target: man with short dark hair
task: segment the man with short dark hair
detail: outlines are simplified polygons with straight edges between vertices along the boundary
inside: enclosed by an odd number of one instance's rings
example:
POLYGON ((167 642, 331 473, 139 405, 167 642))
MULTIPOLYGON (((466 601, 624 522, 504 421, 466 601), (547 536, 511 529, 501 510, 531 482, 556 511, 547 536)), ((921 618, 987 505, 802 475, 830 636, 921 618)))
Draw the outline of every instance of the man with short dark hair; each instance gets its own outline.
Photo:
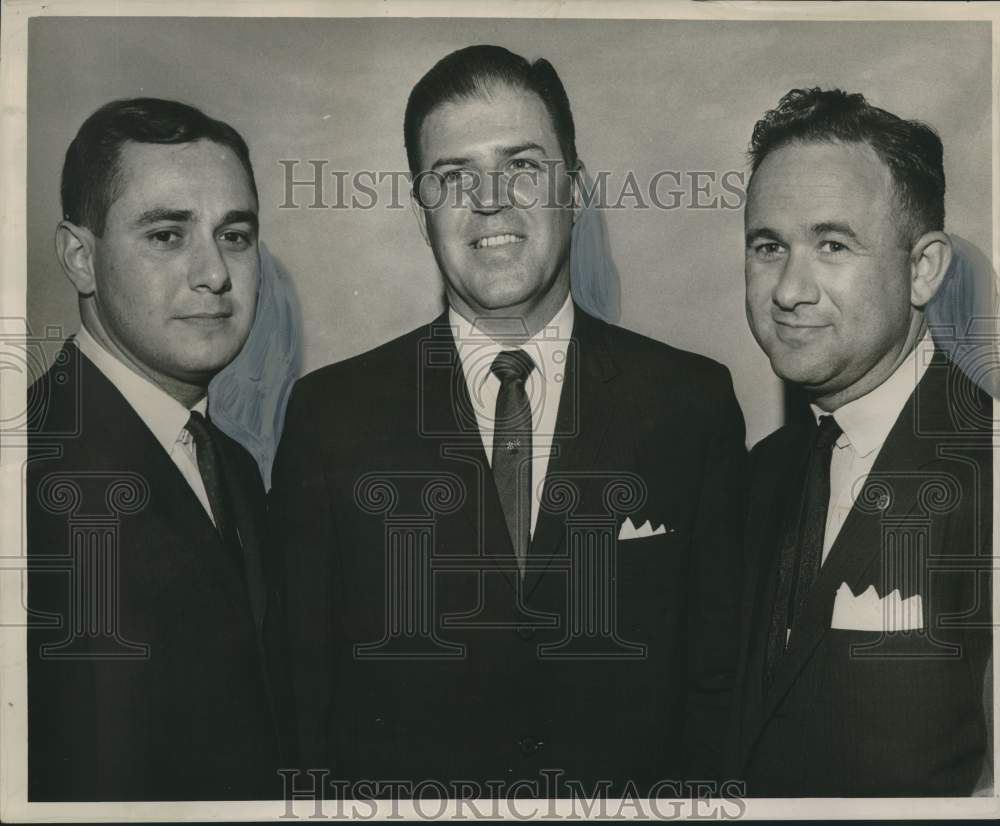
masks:
POLYGON ((751 147, 752 171, 745 214, 747 312, 751 328, 777 375, 806 393, 812 415, 781 428, 752 449, 747 542, 750 605, 741 670, 736 741, 738 768, 752 797, 970 795, 989 757, 983 704, 984 676, 991 648, 992 402, 934 346, 924 312, 949 268, 952 244, 943 230, 945 181, 940 140, 931 128, 871 106, 862 95, 814 89, 791 91, 755 125, 751 147))
POLYGON ((234 129, 185 104, 151 98, 113 101, 89 116, 67 151, 62 180, 63 217, 56 231, 56 254, 79 299, 81 330, 66 343, 51 369, 29 388, 29 409, 34 413, 27 474, 28 592, 29 800, 146 800, 279 798, 281 750, 289 745, 278 722, 282 711, 281 670, 272 663, 280 623, 276 595, 267 593, 263 487, 253 458, 207 419, 208 382, 240 352, 254 321, 258 273, 258 199, 246 144, 234 129))
POLYGON ((342 796, 530 796, 682 794, 681 780, 715 780, 735 663, 739 576, 739 494, 745 457, 743 421, 724 367, 591 317, 573 303, 569 288, 570 237, 576 215, 577 160, 569 101, 553 66, 492 46, 474 46, 446 56, 412 89, 403 130, 414 179, 413 209, 444 280, 448 308, 437 320, 365 354, 317 371, 296 384, 274 470, 271 506, 288 571, 293 662, 305 766, 330 768, 342 796))

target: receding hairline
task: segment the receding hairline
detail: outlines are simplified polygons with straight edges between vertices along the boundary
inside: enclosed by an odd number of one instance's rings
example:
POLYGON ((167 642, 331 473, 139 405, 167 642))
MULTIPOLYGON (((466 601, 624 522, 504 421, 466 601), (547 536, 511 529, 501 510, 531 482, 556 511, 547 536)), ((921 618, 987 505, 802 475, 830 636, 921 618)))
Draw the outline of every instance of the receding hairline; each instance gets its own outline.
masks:
POLYGON ((749 206, 751 191, 758 172, 768 159, 783 150, 798 147, 830 145, 845 147, 859 147, 867 149, 868 154, 876 160, 883 174, 883 185, 888 187, 887 191, 894 206, 893 215, 896 222, 898 235, 908 249, 913 242, 918 219, 910 211, 902 188, 889 164, 882 156, 871 141, 863 138, 855 139, 846 139, 835 136, 815 135, 817 136, 792 136, 770 147, 752 170, 746 188, 746 204, 749 206))

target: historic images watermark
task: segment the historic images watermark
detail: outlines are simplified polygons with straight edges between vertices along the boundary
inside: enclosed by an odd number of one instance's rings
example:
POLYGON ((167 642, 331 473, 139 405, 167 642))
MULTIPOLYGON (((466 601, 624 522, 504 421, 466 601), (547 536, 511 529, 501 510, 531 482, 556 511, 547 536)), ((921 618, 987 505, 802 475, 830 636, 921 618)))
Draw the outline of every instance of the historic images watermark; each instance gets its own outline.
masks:
MULTIPOLYGON (((535 161, 534 167, 509 170, 427 170, 416 175, 400 170, 346 170, 331 168, 328 159, 280 159, 283 198, 278 209, 409 209, 411 191, 425 208, 479 206, 498 202, 518 208, 565 208, 572 205, 558 196, 556 184, 559 174, 565 174, 562 161, 535 161)), ((602 210, 643 209, 739 210, 745 205, 745 172, 738 170, 689 170, 663 169, 643 178, 631 170, 622 174, 603 169, 595 173, 574 172, 580 182, 577 196, 579 205, 602 210)))
POLYGON ((278 820, 329 820, 414 819, 495 820, 500 818, 555 820, 657 819, 738 820, 746 814, 745 783, 737 780, 722 781, 661 779, 641 794, 632 781, 613 793, 611 780, 598 781, 590 786, 564 777, 560 769, 542 769, 536 779, 482 781, 455 779, 445 782, 434 779, 403 781, 364 779, 352 782, 331 778, 329 769, 279 769, 284 785, 284 810, 278 820), (406 800, 411 811, 404 815, 401 803, 406 800))

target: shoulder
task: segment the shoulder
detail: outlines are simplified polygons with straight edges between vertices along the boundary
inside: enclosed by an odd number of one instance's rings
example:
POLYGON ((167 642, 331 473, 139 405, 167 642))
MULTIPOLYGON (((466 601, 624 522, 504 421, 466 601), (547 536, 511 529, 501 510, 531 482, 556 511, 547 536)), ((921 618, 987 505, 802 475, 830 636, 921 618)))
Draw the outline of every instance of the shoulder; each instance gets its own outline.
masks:
POLYGON ((81 462, 96 452, 107 454, 126 455, 130 449, 123 434, 131 432, 140 420, 126 400, 104 374, 85 357, 74 344, 68 341, 52 359, 45 372, 28 386, 25 405, 29 453, 33 458, 42 457, 64 463, 73 458, 81 462))
POLYGON ((798 455, 798 450, 806 430, 804 423, 798 422, 784 425, 755 444, 750 451, 750 466, 753 473, 770 469, 782 465, 798 455))
POLYGON ((947 430, 949 425, 957 432, 973 434, 991 434, 993 427, 993 401, 990 395, 939 348, 935 353, 927 372, 915 391, 923 396, 918 400, 922 416, 934 416, 935 412, 941 415, 940 429, 947 430))
POLYGON ((289 416, 294 417, 297 411, 306 407, 314 417, 330 406, 336 406, 342 416, 345 400, 355 402, 360 398, 371 399, 387 393, 395 394, 415 386, 415 378, 422 352, 434 341, 443 341, 448 330, 447 325, 434 322, 425 324, 405 334, 367 351, 344 360, 327 365, 308 373, 295 383, 289 403, 289 416))
POLYGON ((669 394, 675 402, 682 399, 697 405, 706 404, 714 407, 720 404, 734 402, 735 398, 730 372, 725 366, 712 358, 676 347, 640 333, 595 318, 577 309, 581 344, 585 347, 596 341, 604 346, 615 368, 632 384, 669 394))
POLYGON ((89 374, 84 365, 89 366, 77 347, 68 340, 54 357, 43 373, 35 378, 27 388, 25 412, 26 416, 25 425, 31 435, 58 435, 72 433, 77 429, 81 403, 85 394, 80 391, 85 379, 83 373, 89 374))
POLYGON ((588 329, 603 335, 609 346, 617 355, 647 362, 653 362, 668 367, 697 374, 720 375, 728 372, 722 364, 706 356, 678 348, 664 342, 629 329, 590 316, 578 309, 578 316, 582 329, 588 329))

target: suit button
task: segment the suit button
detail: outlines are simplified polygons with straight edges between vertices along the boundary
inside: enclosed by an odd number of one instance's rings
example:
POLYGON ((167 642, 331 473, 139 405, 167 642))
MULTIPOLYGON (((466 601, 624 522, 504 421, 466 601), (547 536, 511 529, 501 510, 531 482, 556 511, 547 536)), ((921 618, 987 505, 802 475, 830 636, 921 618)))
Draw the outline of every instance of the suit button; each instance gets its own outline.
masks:
POLYGON ((528 756, 537 752, 542 743, 531 736, 526 736, 519 741, 519 745, 522 755, 528 756))
POLYGON ((517 634, 523 641, 528 641, 534 638, 537 630, 533 627, 526 625, 519 625, 516 629, 517 634))

